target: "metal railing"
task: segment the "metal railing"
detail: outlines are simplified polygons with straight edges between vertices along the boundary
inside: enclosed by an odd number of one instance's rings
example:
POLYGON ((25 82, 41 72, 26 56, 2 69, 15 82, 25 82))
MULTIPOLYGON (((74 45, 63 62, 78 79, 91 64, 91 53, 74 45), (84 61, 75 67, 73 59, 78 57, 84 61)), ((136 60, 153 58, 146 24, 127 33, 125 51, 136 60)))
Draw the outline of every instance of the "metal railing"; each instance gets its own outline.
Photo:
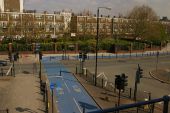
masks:
MULTIPOLYGON (((118 112, 122 110, 125 110, 130 108, 139 107, 145 105, 154 105, 154 104, 159 102, 163 102, 163 109, 162 113, 168 113, 168 110, 170 98, 169 96, 163 96, 165 97, 149 100, 151 101, 145 101, 131 104, 123 105, 116 107, 107 109, 94 111, 92 112, 87 112, 90 113, 111 113, 112 112, 113 113, 118 112)), ((152 112, 151 110, 151 113, 154 113, 154 108, 152 112)))
POLYGON ((6 109, 0 109, 0 113, 9 113, 9 109, 8 108, 6 109))

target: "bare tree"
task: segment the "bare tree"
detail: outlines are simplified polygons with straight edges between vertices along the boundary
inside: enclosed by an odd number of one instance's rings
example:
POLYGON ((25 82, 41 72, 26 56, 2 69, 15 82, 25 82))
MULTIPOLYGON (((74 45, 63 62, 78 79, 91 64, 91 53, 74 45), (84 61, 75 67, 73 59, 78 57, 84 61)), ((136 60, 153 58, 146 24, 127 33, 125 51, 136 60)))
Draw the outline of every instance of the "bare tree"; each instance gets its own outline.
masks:
POLYGON ((145 34, 146 33, 151 32, 149 31, 153 29, 148 29, 154 26, 152 25, 157 22, 158 22, 157 19, 158 21, 158 17, 153 9, 148 6, 143 5, 141 6, 137 6, 132 9, 132 11, 127 14, 127 18, 129 19, 128 23, 131 29, 132 29, 131 32, 134 39, 138 38, 142 39, 145 34))

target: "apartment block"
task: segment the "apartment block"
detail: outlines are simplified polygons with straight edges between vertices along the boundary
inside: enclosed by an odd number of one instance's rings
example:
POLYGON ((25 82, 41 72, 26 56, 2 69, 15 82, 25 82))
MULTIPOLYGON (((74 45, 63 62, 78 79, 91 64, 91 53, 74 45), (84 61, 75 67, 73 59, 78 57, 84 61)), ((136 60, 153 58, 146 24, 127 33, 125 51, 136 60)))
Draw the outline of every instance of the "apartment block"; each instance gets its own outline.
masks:
MULTIPOLYGON (((97 17, 87 16, 72 16, 70 25, 71 33, 75 33, 77 36, 81 35, 85 35, 89 34, 92 35, 96 35, 97 31, 97 17)), ((110 36, 112 36, 113 32, 113 19, 109 17, 99 17, 99 35, 110 36)))
POLYGON ((45 37, 49 35, 52 36, 56 36, 60 34, 63 34, 64 30, 64 17, 58 14, 48 14, 47 12, 41 13, 29 13, 11 12, 1 12, 0 15, 0 36, 9 36, 32 37, 45 37))
POLYGON ((0 11, 3 12, 23 12, 23 0, 0 0, 0 11))

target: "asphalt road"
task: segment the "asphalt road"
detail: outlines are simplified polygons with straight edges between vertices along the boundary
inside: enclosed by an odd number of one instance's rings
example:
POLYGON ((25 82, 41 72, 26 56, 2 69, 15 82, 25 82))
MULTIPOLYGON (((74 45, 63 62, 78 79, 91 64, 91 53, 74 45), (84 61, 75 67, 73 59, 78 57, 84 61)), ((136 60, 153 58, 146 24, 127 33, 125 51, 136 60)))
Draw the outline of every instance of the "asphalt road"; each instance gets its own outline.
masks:
MULTIPOLYGON (((133 58, 109 59, 99 59, 98 62, 98 73, 104 72, 110 82, 114 82, 115 75, 119 74, 124 73, 128 76, 128 87, 134 88, 135 76, 138 64, 140 64, 141 68, 144 70, 143 72, 144 77, 142 78, 140 83, 138 86, 138 90, 145 95, 146 95, 146 99, 148 97, 148 93, 146 92, 150 92, 151 94, 151 98, 157 98, 161 97, 165 95, 169 95, 170 93, 170 85, 168 84, 162 83, 152 78, 151 77, 149 73, 151 71, 156 69, 156 63, 158 69, 162 68, 166 69, 170 69, 170 60, 169 56, 160 56, 158 59, 158 65, 156 56, 152 56, 154 57, 137 58, 133 58)), ((79 66, 79 61, 75 60, 72 60, 68 61, 63 61, 63 64, 69 67, 70 69, 71 70, 75 72, 75 67, 78 66, 79 66)), ((88 60, 84 63, 84 67, 91 71, 94 74, 95 60, 88 60)))
POLYGON ((55 84, 54 93, 54 95, 57 101, 55 102, 58 104, 59 110, 60 113, 83 113, 83 109, 84 107, 86 112, 93 111, 99 109, 99 108, 92 98, 91 98, 83 87, 78 81, 72 74, 73 73, 68 73, 68 71, 65 67, 65 66, 61 64, 58 60, 58 57, 55 58, 50 60, 50 58, 48 57, 44 57, 43 59, 43 63, 49 80, 51 84, 52 83, 55 84), (60 71, 62 71, 61 73, 61 77, 60 75, 60 71))

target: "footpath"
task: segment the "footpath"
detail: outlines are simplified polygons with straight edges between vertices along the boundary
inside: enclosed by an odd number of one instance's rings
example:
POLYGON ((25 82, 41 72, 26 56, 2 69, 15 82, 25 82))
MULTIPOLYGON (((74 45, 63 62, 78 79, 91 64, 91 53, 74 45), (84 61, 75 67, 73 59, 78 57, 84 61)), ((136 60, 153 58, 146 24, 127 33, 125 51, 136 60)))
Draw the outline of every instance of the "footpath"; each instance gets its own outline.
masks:
MULTIPOLYGON (((36 62, 35 56, 34 58, 33 55, 27 55, 29 56, 24 56, 21 58, 16 62, 16 66, 22 64, 20 67, 20 71, 18 72, 16 72, 16 76, 15 77, 11 76, 0 76, 0 113, 8 113, 4 110, 6 109, 10 110, 7 112, 12 113, 21 113, 19 112, 28 113, 44 113, 45 111, 45 104, 43 101, 43 96, 40 91, 40 80, 37 74, 32 74, 32 72, 28 73, 24 73, 22 69, 24 69, 23 65, 27 65, 27 63, 32 64, 36 62)), ((1 59, 5 59, 9 56, 5 55, 1 55, 0 58, 1 59)), ((27 71, 31 71, 33 70, 29 70, 27 71)))

